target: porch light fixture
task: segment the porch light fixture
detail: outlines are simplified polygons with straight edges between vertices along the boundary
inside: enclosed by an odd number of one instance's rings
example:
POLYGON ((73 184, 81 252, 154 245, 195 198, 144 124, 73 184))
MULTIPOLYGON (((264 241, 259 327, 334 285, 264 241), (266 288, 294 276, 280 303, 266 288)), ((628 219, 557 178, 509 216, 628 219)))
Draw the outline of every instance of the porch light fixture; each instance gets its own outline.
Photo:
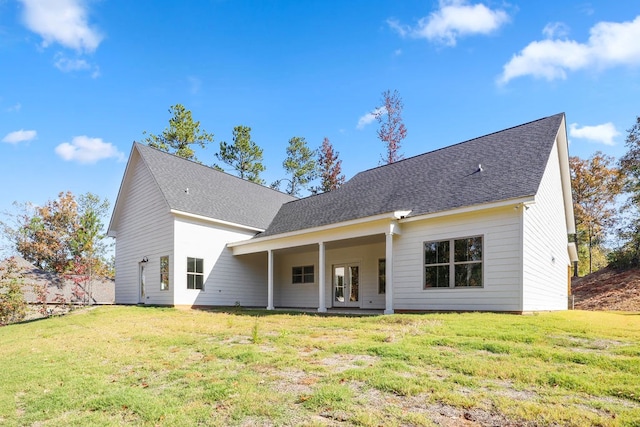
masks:
POLYGON ((146 256, 144 257, 143 258, 141 262, 144 263, 148 262, 148 258, 146 256))

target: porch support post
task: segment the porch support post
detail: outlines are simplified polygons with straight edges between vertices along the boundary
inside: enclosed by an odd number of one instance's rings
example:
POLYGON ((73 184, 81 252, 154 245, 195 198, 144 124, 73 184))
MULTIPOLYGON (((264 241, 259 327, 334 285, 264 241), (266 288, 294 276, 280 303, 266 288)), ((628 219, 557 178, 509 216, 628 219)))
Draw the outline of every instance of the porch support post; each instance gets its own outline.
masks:
POLYGON ((392 221, 388 230, 385 234, 386 239, 385 262, 385 307, 384 314, 394 314, 393 303, 393 237, 398 225, 396 221, 392 221))
POLYGON ((327 310, 325 302, 325 247, 324 242, 319 242, 319 246, 318 273, 318 293, 319 297, 318 312, 326 312, 327 310))
POLYGON ((274 284, 273 275, 273 264, 274 266, 273 257, 273 250, 269 249, 268 252, 268 301, 267 310, 274 310, 273 297, 273 288, 274 284))

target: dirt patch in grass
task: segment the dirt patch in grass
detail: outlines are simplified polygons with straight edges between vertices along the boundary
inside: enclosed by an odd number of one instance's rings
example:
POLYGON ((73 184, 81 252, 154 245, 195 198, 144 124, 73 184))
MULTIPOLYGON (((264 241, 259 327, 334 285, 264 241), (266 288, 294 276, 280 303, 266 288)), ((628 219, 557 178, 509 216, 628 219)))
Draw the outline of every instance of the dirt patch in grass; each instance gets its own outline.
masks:
POLYGON ((328 367, 332 373, 339 373, 349 369, 360 368, 364 366, 371 366, 380 359, 376 357, 367 355, 352 355, 336 354, 329 357, 324 358, 320 360, 321 364, 328 367))

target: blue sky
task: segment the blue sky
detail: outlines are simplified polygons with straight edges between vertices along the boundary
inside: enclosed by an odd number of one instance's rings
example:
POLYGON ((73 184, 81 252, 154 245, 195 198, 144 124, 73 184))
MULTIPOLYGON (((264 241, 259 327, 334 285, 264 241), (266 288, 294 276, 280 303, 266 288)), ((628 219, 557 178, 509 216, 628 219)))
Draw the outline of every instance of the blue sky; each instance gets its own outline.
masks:
POLYGON ((0 211, 10 210, 12 201, 43 203, 63 191, 96 193, 114 203, 133 140, 141 140, 143 130, 159 134, 168 124, 170 106, 181 102, 206 130, 215 134, 215 144, 197 154, 202 163, 212 164, 220 141, 230 141, 234 125, 250 125, 254 141, 264 149, 267 183, 281 177, 287 142, 292 136, 302 136, 315 148, 327 136, 339 152, 347 178, 379 164, 384 148, 375 135, 377 125, 368 114, 379 104, 382 91, 397 89, 404 101, 404 120, 408 133, 401 152, 407 157, 564 111, 567 116, 571 154, 586 158, 598 150, 617 157, 624 153, 624 139, 640 110, 640 1, 572 1, 414 0, 392 1, 359 0, 251 1, 0 0, 0 150, 1 162, 0 211))

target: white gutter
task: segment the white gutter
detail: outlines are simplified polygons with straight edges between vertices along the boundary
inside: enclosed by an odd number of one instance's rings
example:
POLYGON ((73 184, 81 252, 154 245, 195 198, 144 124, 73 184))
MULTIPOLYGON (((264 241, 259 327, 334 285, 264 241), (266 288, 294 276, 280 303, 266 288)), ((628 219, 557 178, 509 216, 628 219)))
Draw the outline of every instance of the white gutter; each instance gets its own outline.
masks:
POLYGON ((240 224, 217 219, 200 215, 188 213, 187 212, 171 209, 169 213, 179 216, 190 218, 221 225, 237 228, 243 229, 255 232, 262 232, 265 230, 258 228, 244 225, 240 224))
POLYGON ((535 203, 534 195, 522 198, 510 199, 497 202, 469 206, 453 209, 420 215, 402 219, 399 221, 402 223, 417 221, 427 219, 473 212, 480 210, 498 208, 516 205, 530 205, 535 203))

